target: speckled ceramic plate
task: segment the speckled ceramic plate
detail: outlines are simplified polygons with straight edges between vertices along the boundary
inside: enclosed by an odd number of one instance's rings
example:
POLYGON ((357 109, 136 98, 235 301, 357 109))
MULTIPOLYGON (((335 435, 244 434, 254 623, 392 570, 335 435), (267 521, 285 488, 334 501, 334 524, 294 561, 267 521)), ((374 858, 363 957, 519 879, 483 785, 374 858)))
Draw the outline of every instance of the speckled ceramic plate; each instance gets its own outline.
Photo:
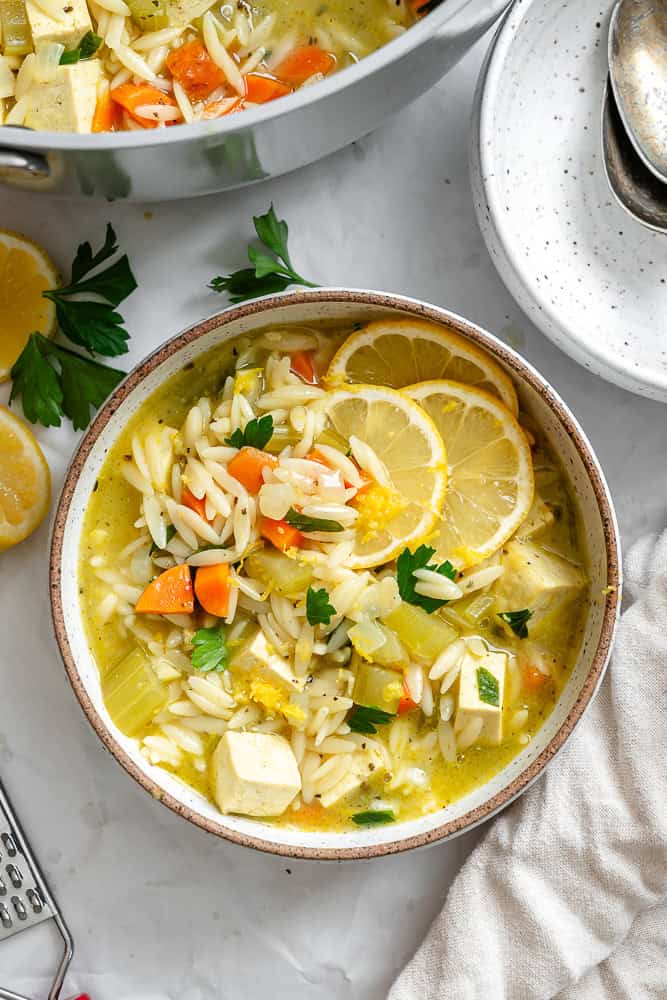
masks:
POLYGON ((622 387, 657 400, 667 401, 667 236, 648 231, 621 210, 608 188, 601 157, 601 114, 603 90, 607 73, 606 42, 611 0, 517 0, 498 32, 478 84, 471 154, 472 181, 478 219, 489 250, 505 284, 527 314, 550 339, 586 368, 622 387))

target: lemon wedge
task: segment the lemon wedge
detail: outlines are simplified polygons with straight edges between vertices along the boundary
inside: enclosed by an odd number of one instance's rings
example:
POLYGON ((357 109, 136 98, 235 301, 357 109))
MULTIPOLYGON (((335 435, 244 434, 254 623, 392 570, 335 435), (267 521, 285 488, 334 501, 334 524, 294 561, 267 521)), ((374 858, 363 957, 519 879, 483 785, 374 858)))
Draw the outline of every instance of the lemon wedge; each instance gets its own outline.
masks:
POLYGON ((368 568, 392 560, 404 547, 418 544, 437 524, 445 501, 447 460, 443 441, 434 424, 421 407, 402 394, 390 388, 368 385, 351 385, 328 393, 323 405, 328 419, 335 430, 359 449, 358 441, 370 447, 381 463, 383 475, 361 490, 355 502, 358 512, 354 550, 347 564, 350 568, 368 568))
POLYGON ((534 493, 532 458, 527 438, 514 416, 501 402, 482 390, 449 380, 426 381, 406 388, 402 393, 420 405, 430 417, 444 440, 447 449, 448 471, 447 496, 441 520, 429 541, 436 549, 435 562, 448 559, 460 569, 472 566, 493 554, 516 530, 525 518, 532 504, 534 493))
POLYGON ((55 328, 55 305, 41 295, 43 291, 57 287, 58 275, 52 262, 44 250, 24 236, 14 233, 0 230, 0 382, 9 379, 11 369, 24 347, 31 333, 35 331, 49 337, 53 335, 55 328))
POLYGON ((518 412, 517 396, 510 377, 489 355, 449 328, 425 321, 398 319, 372 322, 349 336, 334 356, 326 374, 326 381, 333 386, 345 382, 379 384, 399 388, 430 379, 449 379, 478 387, 499 398, 515 416, 518 412))
POLYGON ((0 551, 23 541, 42 521, 48 510, 51 490, 49 469, 38 442, 28 427, 5 407, 0 405, 0 551))

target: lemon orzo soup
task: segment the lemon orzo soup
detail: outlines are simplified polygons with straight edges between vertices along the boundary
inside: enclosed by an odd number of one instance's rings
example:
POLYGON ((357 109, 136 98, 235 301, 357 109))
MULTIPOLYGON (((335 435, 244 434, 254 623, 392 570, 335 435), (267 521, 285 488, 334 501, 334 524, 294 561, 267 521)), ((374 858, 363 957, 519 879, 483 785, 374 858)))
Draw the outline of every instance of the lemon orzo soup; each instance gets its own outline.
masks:
POLYGON ((82 611, 109 715, 120 730, 137 741, 148 762, 171 771, 218 805, 218 809, 304 829, 340 830, 413 818, 441 808, 487 781, 528 744, 553 708, 577 654, 589 601, 584 549, 576 508, 560 464, 531 420, 520 411, 511 381, 492 358, 446 327, 410 320, 382 320, 343 330, 329 326, 273 328, 225 343, 174 376, 141 406, 110 450, 88 504, 79 558, 82 611))

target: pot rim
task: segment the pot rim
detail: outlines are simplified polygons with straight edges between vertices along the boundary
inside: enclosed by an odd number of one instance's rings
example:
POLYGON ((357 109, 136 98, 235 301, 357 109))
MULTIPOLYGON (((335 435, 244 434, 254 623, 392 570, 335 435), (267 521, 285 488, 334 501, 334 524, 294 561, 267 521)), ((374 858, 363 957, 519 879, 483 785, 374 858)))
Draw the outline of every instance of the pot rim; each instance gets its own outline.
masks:
MULTIPOLYGON (((270 120, 278 120, 298 109, 304 109, 370 76, 418 47, 459 13, 476 4, 478 0, 459 0, 456 9, 452 9, 453 0, 446 0, 402 34, 383 45, 356 64, 339 71, 319 82, 314 86, 301 89, 280 99, 242 112, 240 119, 233 115, 214 120, 171 128, 113 133, 73 134, 42 131, 0 125, 0 146, 37 151, 110 151, 169 145, 201 139, 217 139, 222 135, 243 132, 270 120)), ((480 21, 483 13, 490 19, 495 20, 512 0, 486 0, 484 9, 480 9, 480 21)))
POLYGON ((562 748, 596 695, 608 664, 621 604, 621 558, 619 534, 613 504, 601 467, 585 434, 566 404, 532 365, 493 335, 468 320, 445 309, 410 297, 377 291, 346 288, 325 288, 305 291, 288 291, 227 307, 170 338, 138 364, 114 390, 82 438, 67 469, 55 513, 50 546, 50 585, 51 613, 55 636, 69 681, 90 724, 115 760, 152 796, 176 813, 204 830, 237 844, 286 857, 317 860, 343 860, 366 859, 411 850, 460 835, 495 815, 527 789, 562 748), (274 842, 268 834, 255 836, 232 829, 187 806, 162 788, 131 759, 112 734, 94 706, 81 679, 67 633, 62 592, 62 563, 64 534, 76 485, 94 444, 129 394, 156 368, 182 348, 215 329, 235 321, 264 313, 268 316, 275 307, 321 302, 347 302, 369 307, 388 308, 438 323, 446 322, 472 342, 500 358, 517 375, 541 395, 573 441, 593 489, 600 514, 605 541, 608 591, 606 595, 599 640, 588 672, 575 701, 556 733, 536 758, 496 795, 460 816, 421 833, 376 844, 341 847, 314 847, 274 842))

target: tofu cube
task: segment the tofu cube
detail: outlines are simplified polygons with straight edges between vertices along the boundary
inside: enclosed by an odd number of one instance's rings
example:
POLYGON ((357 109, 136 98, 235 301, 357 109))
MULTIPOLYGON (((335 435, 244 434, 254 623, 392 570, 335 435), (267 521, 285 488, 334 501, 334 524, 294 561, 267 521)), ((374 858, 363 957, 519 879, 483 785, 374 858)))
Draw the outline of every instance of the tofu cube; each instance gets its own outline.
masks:
POLYGON ((524 521, 516 533, 516 537, 522 540, 526 540, 538 537, 552 525, 555 519, 552 511, 548 505, 536 494, 532 505, 524 521))
POLYGON ((35 51, 41 43, 56 42, 64 45, 66 49, 76 48, 83 37, 87 32, 92 30, 92 24, 87 5, 86 0, 61 0, 62 17, 56 20, 49 16, 32 0, 26 0, 26 11, 32 34, 35 51))
POLYGON ((481 743, 497 745, 502 741, 503 731, 503 703, 507 663, 508 657, 506 653, 489 651, 485 656, 479 657, 467 652, 464 658, 459 678, 459 699, 455 727, 456 731, 460 731, 471 717, 482 717, 483 726, 479 739, 481 743), (496 706, 482 699, 481 694, 484 690, 483 677, 478 673, 482 668, 495 678, 498 686, 498 705, 496 706))
POLYGON ((305 678, 298 678, 294 676, 290 664, 274 651, 270 646, 264 634, 260 629, 241 654, 236 665, 241 669, 250 673, 270 683, 278 685, 282 688, 294 691, 302 691, 305 684, 305 678))
POLYGON ((533 613, 528 625, 530 637, 537 638, 546 628, 555 615, 561 613, 566 605, 584 591, 587 581, 581 569, 566 560, 527 541, 514 540, 505 547, 502 559, 504 572, 495 585, 496 606, 499 612, 528 609, 533 613))
POLYGON ((363 783, 384 769, 384 762, 381 754, 377 749, 373 748, 364 754, 355 754, 352 759, 349 771, 338 783, 321 795, 320 802, 323 807, 328 808, 359 788, 363 783))
POLYGON ((71 65, 58 66, 53 82, 35 85, 30 92, 32 105, 25 119, 25 126, 38 130, 77 133, 87 133, 91 131, 93 117, 97 100, 97 87, 100 77, 100 63, 96 58, 71 65))
POLYGON ((214 798, 223 813, 237 813, 249 816, 278 816, 284 812, 301 788, 301 779, 296 759, 289 743, 281 736, 274 734, 228 731, 221 738, 212 758, 212 777, 214 798))
POLYGON ((181 26, 185 26, 203 15, 213 4, 213 0, 166 0, 166 11, 169 18, 169 23, 172 27, 181 26))

